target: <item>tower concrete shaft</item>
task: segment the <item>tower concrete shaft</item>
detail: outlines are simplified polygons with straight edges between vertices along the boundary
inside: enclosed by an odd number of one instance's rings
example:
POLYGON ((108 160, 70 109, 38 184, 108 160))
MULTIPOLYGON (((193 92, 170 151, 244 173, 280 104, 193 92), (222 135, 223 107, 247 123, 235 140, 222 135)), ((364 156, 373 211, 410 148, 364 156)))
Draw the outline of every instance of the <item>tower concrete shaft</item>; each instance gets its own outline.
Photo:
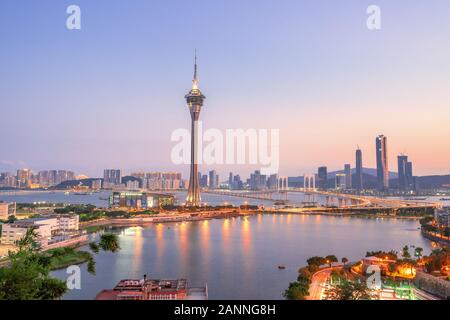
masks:
POLYGON ((186 206, 201 206, 201 200, 200 187, 198 179, 198 159, 197 155, 199 151, 198 148, 198 121, 205 97, 198 87, 197 68, 197 58, 195 55, 194 76, 192 83, 192 88, 185 97, 190 111, 191 119, 191 153, 190 176, 188 192, 186 202, 186 206))

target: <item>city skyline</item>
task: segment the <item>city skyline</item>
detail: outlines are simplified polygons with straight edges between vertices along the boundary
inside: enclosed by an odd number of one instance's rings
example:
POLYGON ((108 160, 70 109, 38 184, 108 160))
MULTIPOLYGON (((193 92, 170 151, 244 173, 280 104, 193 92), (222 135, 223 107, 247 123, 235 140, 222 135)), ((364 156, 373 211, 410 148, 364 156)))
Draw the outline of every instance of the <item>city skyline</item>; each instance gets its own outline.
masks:
MULTIPOLYGON (((202 115, 206 128, 280 128, 280 174, 291 176, 316 171, 317 166, 325 164, 330 168, 340 168, 352 159, 355 146, 359 145, 363 151, 365 167, 375 168, 375 151, 372 145, 373 136, 382 133, 389 137, 389 163, 395 164, 399 153, 407 153, 415 162, 415 175, 449 174, 450 154, 446 139, 450 134, 446 121, 450 116, 448 83, 450 47, 442 30, 449 30, 450 24, 445 14, 450 4, 432 0, 434 5, 414 4, 405 14, 403 5, 379 1, 383 16, 383 29, 372 33, 365 27, 367 3, 355 3, 344 6, 326 1, 326 6, 288 1, 282 7, 263 0, 255 14, 252 4, 241 4, 237 15, 233 1, 211 5, 204 1, 189 4, 177 1, 163 8, 140 0, 127 5, 127 17, 122 16, 124 4, 107 1, 90 2, 81 0, 79 4, 83 12, 82 30, 70 31, 65 28, 65 4, 56 5, 51 1, 41 1, 39 5, 21 1, 0 5, 8 15, 0 19, 0 35, 11 44, 2 51, 0 91, 4 108, 2 116, 7 119, 0 129, 0 134, 5 138, 0 159, 0 172, 25 167, 40 170, 51 168, 68 168, 90 176, 100 175, 105 167, 118 167, 130 172, 144 169, 188 172, 189 167, 173 165, 170 160, 170 133, 177 128, 189 128, 185 118, 185 103, 179 93, 187 90, 185 78, 190 77, 192 52, 198 46, 202 59, 202 76, 208 96, 208 108, 202 115), (178 12, 200 14, 193 27, 197 36, 192 41, 191 30, 178 12)), ((230 171, 250 174, 256 166, 201 166, 205 172, 214 167, 223 175, 230 171)))

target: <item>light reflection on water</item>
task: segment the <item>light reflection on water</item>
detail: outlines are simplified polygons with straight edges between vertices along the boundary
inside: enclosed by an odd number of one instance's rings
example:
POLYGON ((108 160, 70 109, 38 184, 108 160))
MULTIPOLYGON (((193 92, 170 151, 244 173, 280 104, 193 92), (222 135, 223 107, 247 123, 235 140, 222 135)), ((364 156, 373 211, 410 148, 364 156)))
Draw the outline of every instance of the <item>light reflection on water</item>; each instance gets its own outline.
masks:
MULTIPOLYGON (((116 254, 101 252, 96 256, 97 276, 87 274, 85 265, 82 266, 82 291, 73 291, 66 295, 65 299, 92 299, 100 290, 113 287, 119 280, 127 278, 140 278, 146 273, 149 277, 164 278, 186 277, 192 286, 208 284, 210 299, 282 299, 281 293, 297 276, 298 267, 305 264, 307 258, 316 255, 336 254, 340 258, 345 256, 352 261, 359 259, 369 250, 400 250, 405 245, 415 245, 423 247, 426 254, 431 248, 431 243, 421 237, 417 221, 397 219, 367 219, 343 217, 308 216, 292 214, 288 215, 264 215, 173 224, 158 224, 140 228, 112 229, 119 234, 121 250, 116 254), (282 271, 276 267, 281 264, 288 268, 282 271)), ((65 271, 56 271, 55 275, 61 278, 65 277, 65 271)))

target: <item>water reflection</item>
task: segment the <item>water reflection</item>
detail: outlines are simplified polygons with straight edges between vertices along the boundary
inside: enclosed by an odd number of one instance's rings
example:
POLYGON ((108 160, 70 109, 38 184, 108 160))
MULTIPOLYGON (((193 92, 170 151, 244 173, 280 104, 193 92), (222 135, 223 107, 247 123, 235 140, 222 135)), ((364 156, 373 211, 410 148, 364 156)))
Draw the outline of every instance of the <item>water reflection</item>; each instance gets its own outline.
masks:
POLYGON ((138 274, 142 267, 141 265, 142 263, 142 251, 144 243, 144 239, 142 233, 143 230, 142 227, 135 227, 133 228, 134 234, 134 252, 132 260, 132 273, 133 275, 138 274))
MULTIPOLYGON (((293 214, 281 216, 261 214, 244 218, 217 219, 206 221, 172 224, 161 224, 137 229, 127 228, 114 231, 120 234, 119 239, 122 249, 115 254, 102 252, 95 256, 97 276, 82 276, 82 290, 75 290, 68 293, 65 299, 92 299, 100 290, 114 286, 119 280, 144 274, 155 277, 185 277, 194 286, 204 285, 207 281, 210 299, 282 299, 281 293, 297 276, 298 267, 305 264, 307 258, 316 255, 334 254, 340 258, 344 256, 353 261, 361 258, 369 250, 393 250, 400 251, 405 244, 423 247, 426 255, 431 249, 431 243, 421 236, 418 221, 383 219, 385 220, 297 215, 293 214), (280 264, 286 265, 286 270, 281 271, 276 267, 280 264)), ((67 275, 63 270, 52 273, 64 280, 67 275)))

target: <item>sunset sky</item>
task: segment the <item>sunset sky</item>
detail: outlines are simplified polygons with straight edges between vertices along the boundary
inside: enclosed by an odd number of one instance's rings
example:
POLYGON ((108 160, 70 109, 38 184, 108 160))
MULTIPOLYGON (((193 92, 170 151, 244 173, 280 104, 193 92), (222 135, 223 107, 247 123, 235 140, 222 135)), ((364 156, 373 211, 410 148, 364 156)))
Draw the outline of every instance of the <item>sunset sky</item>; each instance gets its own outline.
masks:
MULTIPOLYGON (((0 4, 0 84, 1 136, 0 171, 13 171, 22 166, 38 171, 42 169, 69 169, 92 176, 100 176, 105 167, 120 168, 126 171, 177 170, 187 175, 189 167, 172 165, 170 155, 174 143, 170 141, 171 133, 178 128, 189 128, 190 116, 183 97, 191 86, 194 49, 198 50, 200 87, 207 98, 201 116, 205 128, 232 129, 280 129, 280 174, 293 176, 316 171, 318 166, 327 165, 330 171, 342 169, 345 162, 354 165, 354 154, 357 144, 362 148, 364 167, 375 167, 375 137, 379 134, 387 135, 390 171, 397 171, 397 154, 406 153, 413 162, 415 175, 450 174, 450 2, 446 0, 411 1, 351 0, 340 1, 262 0, 157 0, 76 0, 2 0, 0 4), (366 28, 366 9, 372 3, 381 7, 382 30, 372 32, 366 28), (82 12, 82 29, 70 31, 66 27, 66 8, 71 4, 80 5, 82 12)), ((222 176, 231 170, 245 176, 258 166, 214 166, 222 176)), ((204 171, 212 168, 204 166, 199 170, 204 171)))

